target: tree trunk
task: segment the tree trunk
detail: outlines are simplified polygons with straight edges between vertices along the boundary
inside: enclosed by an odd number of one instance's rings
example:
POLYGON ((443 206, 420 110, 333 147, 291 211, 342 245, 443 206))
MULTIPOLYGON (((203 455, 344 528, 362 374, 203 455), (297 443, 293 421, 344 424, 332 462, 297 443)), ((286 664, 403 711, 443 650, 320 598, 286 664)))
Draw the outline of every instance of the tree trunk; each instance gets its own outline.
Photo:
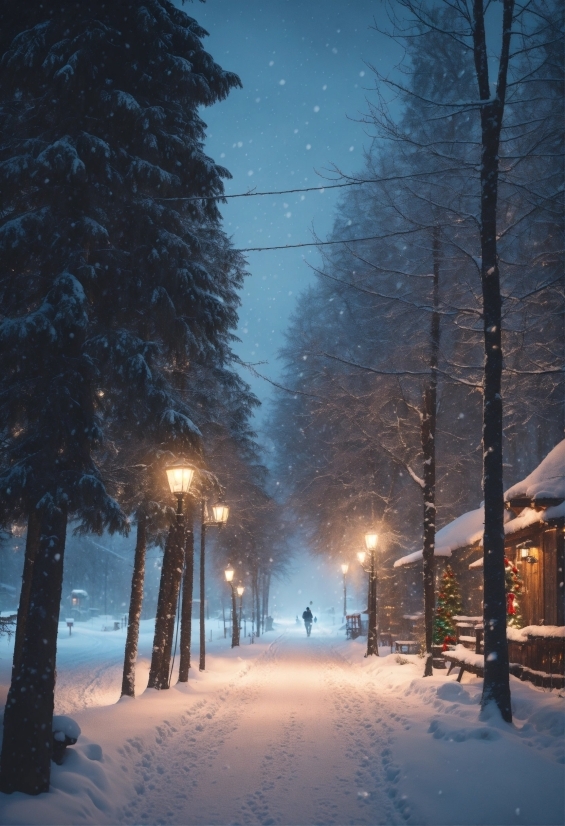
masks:
POLYGON ((514 0, 503 0, 502 38, 496 95, 491 97, 485 29, 483 0, 473 0, 473 41, 475 66, 481 102, 481 138, 482 146, 481 169, 481 283, 482 287, 485 354, 483 388, 483 432, 484 550, 484 660, 485 672, 481 705, 484 710, 491 702, 495 702, 504 720, 512 722, 510 693, 508 649, 506 633, 506 605, 504 559, 503 444, 501 380, 502 376, 501 307, 500 281, 497 251, 497 203, 500 136, 504 110, 514 0))
POLYGON ((121 696, 135 697, 135 668, 137 657, 140 621, 143 598, 146 550, 146 517, 140 508, 137 518, 137 532, 128 621, 123 673, 121 696))
POLYGON ((256 624, 256 636, 260 637, 261 618, 260 611, 260 603, 259 580, 259 574, 257 571, 255 578, 255 602, 256 624))
POLYGON ((67 520, 67 510, 50 503, 41 508, 39 546, 33 570, 24 640, 18 672, 12 680, 5 709, 3 742, 0 760, 0 790, 7 793, 18 791, 33 795, 49 791, 52 744, 52 727, 56 670, 57 637, 63 578, 63 565, 67 520))
POLYGON ((205 546, 206 524, 206 502, 203 498, 201 511, 200 574, 200 641, 199 664, 199 671, 205 671, 205 646, 206 642, 205 637, 205 546))
POLYGON ((235 589, 232 584, 231 588, 232 608, 232 642, 231 647, 234 648, 239 646, 239 629, 237 616, 237 612, 236 593, 235 589))
POLYGON ((170 529, 164 554, 161 576, 151 665, 148 688, 165 689, 169 688, 169 674, 176 613, 183 567, 184 543, 184 524, 177 514, 177 521, 170 529))
POLYGON ((261 597, 261 604, 262 621, 261 623, 262 633, 265 633, 267 610, 267 575, 263 574, 262 578, 261 597))
POLYGON ((264 612, 265 618, 269 616, 269 607, 270 589, 271 575, 270 573, 265 576, 265 589, 264 608, 264 612))
POLYGON ((20 666, 25 636, 26 626, 29 608, 34 566, 39 547, 41 532, 41 526, 40 515, 37 509, 33 509, 29 514, 26 541, 24 568, 22 576, 22 584, 17 615, 17 622, 15 635, 12 674, 12 681, 17 674, 20 666))
POLYGON ((191 644, 191 629, 193 597, 194 563, 194 506, 193 501, 188 499, 185 529, 185 561, 182 598, 181 616, 180 651, 179 673, 178 682, 187 682, 190 668, 191 644))
POLYGON ((369 577, 368 600, 368 630, 367 649, 366 656, 374 655, 379 656, 378 647, 377 608, 377 576, 375 560, 375 551, 371 551, 369 577))
POLYGON ((435 608, 435 562, 434 555, 435 545, 436 511, 435 490, 436 458, 437 382, 437 372, 440 337, 440 318, 438 309, 439 297, 439 269, 440 235, 439 227, 435 227, 433 234, 433 307, 431 323, 430 350, 430 381, 424 392, 421 431, 421 438, 423 457, 423 508, 424 512, 423 525, 423 565, 425 642, 426 652, 424 676, 433 676, 433 624, 435 608))

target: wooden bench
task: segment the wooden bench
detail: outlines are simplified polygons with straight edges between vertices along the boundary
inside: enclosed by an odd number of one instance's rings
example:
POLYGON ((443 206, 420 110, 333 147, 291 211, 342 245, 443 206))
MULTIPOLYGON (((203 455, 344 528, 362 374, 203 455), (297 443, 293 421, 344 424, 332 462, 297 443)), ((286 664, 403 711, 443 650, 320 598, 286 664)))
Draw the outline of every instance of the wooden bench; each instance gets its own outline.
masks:
POLYGON ((456 651, 446 651, 441 653, 445 661, 450 663, 447 677, 455 667, 459 667, 460 670, 457 678, 457 682, 461 682, 462 676, 465 671, 472 673, 479 677, 484 678, 484 658, 480 655, 476 655, 479 660, 483 660, 483 665, 481 665, 477 662, 473 663, 468 661, 466 656, 458 656, 456 651))
POLYGON ((395 647, 396 653, 411 654, 418 654, 420 646, 418 641, 410 640, 395 640, 395 647))

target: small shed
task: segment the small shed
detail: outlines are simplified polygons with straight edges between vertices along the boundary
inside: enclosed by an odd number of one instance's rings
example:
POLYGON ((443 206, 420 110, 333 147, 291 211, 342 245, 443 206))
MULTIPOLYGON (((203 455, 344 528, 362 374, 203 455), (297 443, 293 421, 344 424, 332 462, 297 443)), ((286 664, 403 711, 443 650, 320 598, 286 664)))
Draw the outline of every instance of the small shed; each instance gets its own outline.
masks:
POLYGON ((87 591, 83 589, 73 589, 68 598, 68 602, 71 614, 75 620, 83 620, 88 619, 90 615, 89 606, 89 596, 87 591))

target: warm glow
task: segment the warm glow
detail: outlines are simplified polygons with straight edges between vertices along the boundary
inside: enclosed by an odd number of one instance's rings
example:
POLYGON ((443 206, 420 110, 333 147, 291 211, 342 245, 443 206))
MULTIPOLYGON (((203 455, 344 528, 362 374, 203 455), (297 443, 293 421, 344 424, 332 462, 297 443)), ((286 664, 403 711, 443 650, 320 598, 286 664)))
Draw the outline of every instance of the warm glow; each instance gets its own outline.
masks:
POLYGON ((225 575, 225 578, 228 583, 232 582, 234 576, 234 572, 233 568, 229 567, 224 571, 225 575))
POLYGON ((365 561, 366 556, 366 552, 364 551, 360 551, 358 552, 357 553, 357 557, 361 565, 363 565, 365 561))
POLYGON ((538 562, 539 558, 539 548, 532 546, 522 546, 518 548, 519 555, 522 562, 526 562, 532 564, 538 562))
POLYGON ((176 494, 184 494, 188 492, 194 475, 194 469, 188 465, 180 463, 166 468, 167 477, 171 493, 176 494))
POLYGON ((227 522, 229 514, 229 507, 223 503, 219 502, 212 507, 213 517, 213 521, 218 524, 224 524, 227 522))
POLYGON ((243 594, 245 589, 243 585, 242 587, 241 585, 237 587, 237 593, 240 598, 243 594))
POLYGON ((378 541, 378 534, 372 529, 365 534, 365 541, 366 547, 368 551, 372 551, 376 550, 378 541))
POLYGON ((346 575, 348 571, 348 563, 342 563, 341 566, 341 568, 343 575, 346 575))

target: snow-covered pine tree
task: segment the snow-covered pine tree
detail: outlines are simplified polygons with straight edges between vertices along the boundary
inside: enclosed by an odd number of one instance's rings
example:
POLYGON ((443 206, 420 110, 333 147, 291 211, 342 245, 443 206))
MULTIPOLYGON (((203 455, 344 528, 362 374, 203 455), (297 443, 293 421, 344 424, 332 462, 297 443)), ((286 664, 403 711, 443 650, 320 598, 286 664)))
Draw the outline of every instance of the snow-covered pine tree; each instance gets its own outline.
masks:
POLYGON ((458 581, 450 565, 447 565, 442 576, 438 595, 434 621, 434 644, 444 646, 455 641, 456 628, 453 618, 461 614, 462 606, 458 581))
POLYGON ((124 528, 124 515, 106 492, 91 452, 102 437, 98 413, 104 393, 116 405, 127 405, 139 390, 150 388, 138 424, 152 416, 166 443, 194 444, 196 430, 179 396, 166 380, 191 359, 222 360, 236 316, 237 290, 243 275, 242 262, 221 233, 216 202, 205 198, 221 194, 224 171, 203 153, 204 125, 197 109, 223 98, 240 80, 221 69, 202 48, 204 29, 166 0, 149 0, 141 6, 122 0, 109 5, 95 0, 54 10, 28 0, 18 4, 3 3, 0 42, 0 168, 4 206, 0 220, 2 339, 1 427, 6 437, 6 458, 0 480, 6 519, 41 505, 43 525, 30 604, 50 615, 49 646, 37 653, 31 648, 39 636, 29 614, 21 666, 32 691, 11 695, 6 711, 2 757, 2 789, 36 793, 48 789, 51 742, 38 732, 51 730, 58 607, 67 514, 78 515, 86 529, 124 528), (201 197, 198 201, 166 201, 166 197, 201 197), (42 572, 52 591, 44 594, 42 572))

